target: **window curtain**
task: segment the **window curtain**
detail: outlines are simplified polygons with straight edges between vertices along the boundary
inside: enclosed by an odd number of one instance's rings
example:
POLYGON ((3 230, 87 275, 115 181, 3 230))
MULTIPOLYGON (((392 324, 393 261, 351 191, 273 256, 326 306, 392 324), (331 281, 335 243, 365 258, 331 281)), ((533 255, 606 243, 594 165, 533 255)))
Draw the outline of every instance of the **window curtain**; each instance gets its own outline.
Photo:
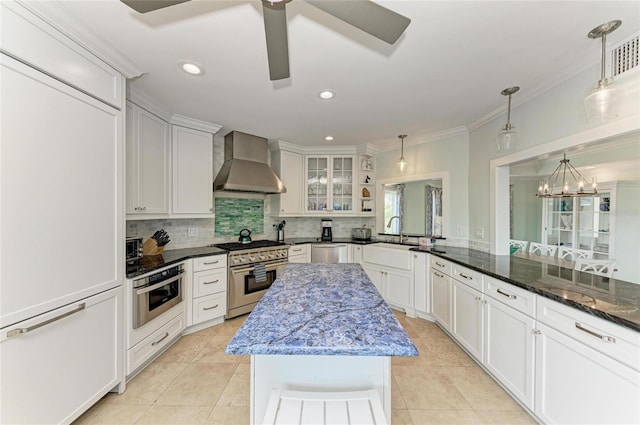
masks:
MULTIPOLYGON (((385 205, 389 205, 393 206, 389 210, 385 210, 385 223, 389 222, 393 216, 397 216, 404 217, 404 192, 405 184, 398 184, 388 187, 385 191, 385 205)), ((394 220, 389 228, 388 232, 395 234, 400 234, 400 220, 394 220)))
POLYGON ((426 234, 432 236, 441 236, 442 234, 441 228, 442 208, 442 189, 427 184, 425 187, 426 194, 425 199, 425 224, 426 234))

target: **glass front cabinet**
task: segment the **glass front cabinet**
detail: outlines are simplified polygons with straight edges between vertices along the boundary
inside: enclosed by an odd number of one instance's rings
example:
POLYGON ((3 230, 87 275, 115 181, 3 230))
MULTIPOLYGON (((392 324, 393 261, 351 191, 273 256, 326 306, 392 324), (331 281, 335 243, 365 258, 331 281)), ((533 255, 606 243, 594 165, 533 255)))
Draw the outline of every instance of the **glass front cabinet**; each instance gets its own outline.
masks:
POLYGON ((354 214, 354 170, 355 156, 307 155, 305 159, 305 213, 320 213, 324 212, 354 214))
POLYGON ((594 251, 594 258, 607 258, 612 255, 613 241, 613 229, 614 221, 611 212, 614 208, 615 192, 614 187, 606 187, 602 186, 596 195, 587 197, 547 198, 542 199, 543 205, 543 228, 542 243, 594 251))

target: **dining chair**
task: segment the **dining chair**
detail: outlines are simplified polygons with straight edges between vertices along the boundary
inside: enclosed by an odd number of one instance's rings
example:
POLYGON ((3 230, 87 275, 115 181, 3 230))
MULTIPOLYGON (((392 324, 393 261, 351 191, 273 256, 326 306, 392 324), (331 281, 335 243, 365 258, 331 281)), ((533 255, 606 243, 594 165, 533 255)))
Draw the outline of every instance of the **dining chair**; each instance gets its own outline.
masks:
POLYGON ((596 274, 601 276, 612 277, 615 270, 616 259, 577 259, 575 263, 574 270, 596 274))
POLYGON ((566 260, 575 261, 579 259, 589 259, 593 258, 593 251, 573 248, 563 247, 565 246, 558 246, 558 258, 566 260))
POLYGON ((530 242, 526 241, 518 240, 511 239, 509 243, 510 247, 516 247, 518 251, 519 250, 523 252, 526 252, 528 243, 530 242))
POLYGON ((529 242, 529 253, 544 256, 554 257, 558 248, 558 245, 550 245, 533 242, 529 242))

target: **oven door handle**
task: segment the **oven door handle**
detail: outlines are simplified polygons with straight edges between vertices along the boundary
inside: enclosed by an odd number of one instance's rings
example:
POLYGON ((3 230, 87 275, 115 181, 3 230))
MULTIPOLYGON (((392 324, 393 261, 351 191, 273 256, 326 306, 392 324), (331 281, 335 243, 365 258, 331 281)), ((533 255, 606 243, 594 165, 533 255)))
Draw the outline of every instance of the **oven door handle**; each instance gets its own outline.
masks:
POLYGON ((156 284, 138 289, 135 292, 136 295, 141 295, 162 287, 172 283, 182 278, 181 274, 185 272, 183 271, 182 270, 179 274, 170 279, 160 282, 156 284))
MULTIPOLYGON (((255 268, 255 266, 250 266, 250 267, 231 269, 232 274, 237 274, 244 273, 248 271, 253 271, 255 268)), ((270 269, 276 268, 280 266, 283 266, 288 264, 289 263, 285 261, 283 262, 265 264, 265 269, 269 270, 270 269)))

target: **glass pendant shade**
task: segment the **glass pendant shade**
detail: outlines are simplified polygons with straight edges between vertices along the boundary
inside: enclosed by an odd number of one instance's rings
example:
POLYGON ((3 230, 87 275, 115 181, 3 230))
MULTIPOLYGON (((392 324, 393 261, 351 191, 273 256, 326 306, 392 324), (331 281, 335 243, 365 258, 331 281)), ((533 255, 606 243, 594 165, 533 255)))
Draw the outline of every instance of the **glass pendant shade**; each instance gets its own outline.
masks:
POLYGON ((616 87, 612 79, 608 79, 605 81, 600 81, 594 85, 587 97, 583 101, 588 121, 593 122, 604 122, 616 118, 619 112, 618 107, 624 94, 620 89, 616 87))
POLYGON ((401 134, 403 135, 398 135, 398 138, 401 139, 401 155, 397 163, 396 164, 396 169, 397 173, 401 175, 405 175, 407 172, 408 168, 408 164, 406 160, 404 158, 404 138, 408 137, 407 136, 406 134, 401 134))
POLYGON ((509 128, 505 127, 501 131, 496 138, 497 148, 498 152, 507 152, 515 150, 515 146, 517 141, 517 133, 514 126, 509 126, 509 128))

